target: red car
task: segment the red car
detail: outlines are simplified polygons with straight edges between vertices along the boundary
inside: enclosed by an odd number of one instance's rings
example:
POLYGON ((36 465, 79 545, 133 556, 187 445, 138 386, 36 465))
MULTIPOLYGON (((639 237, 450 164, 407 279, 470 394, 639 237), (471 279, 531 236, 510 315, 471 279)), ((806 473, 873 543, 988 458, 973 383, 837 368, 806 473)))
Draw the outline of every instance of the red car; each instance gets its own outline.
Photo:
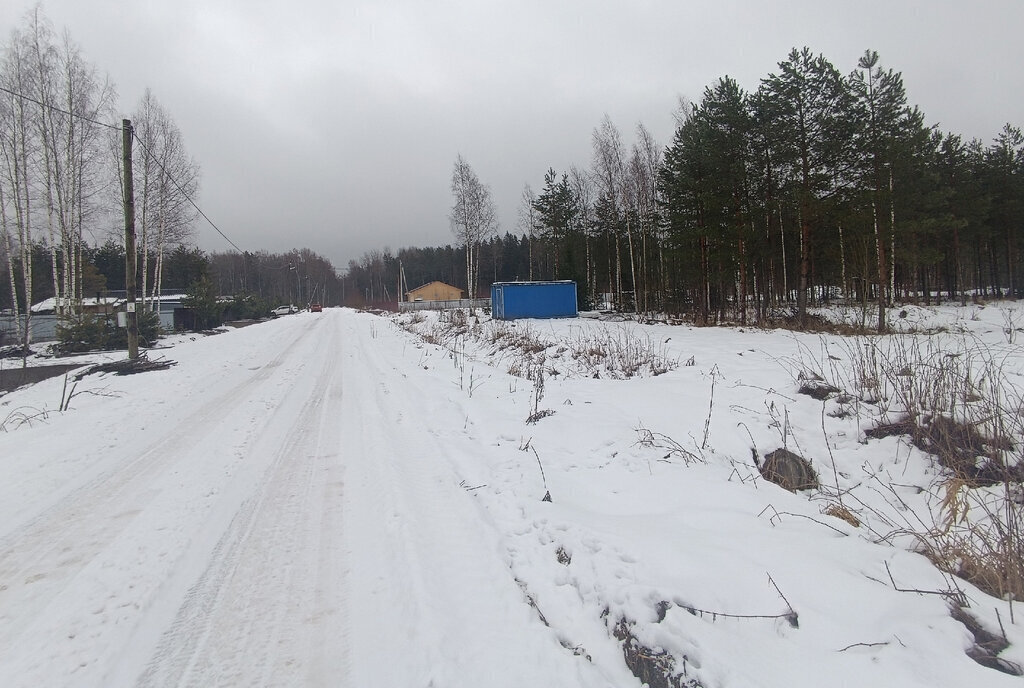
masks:
POLYGON ((322 305, 318 303, 314 303, 310 305, 310 311, 315 313, 318 312, 322 312, 322 305))

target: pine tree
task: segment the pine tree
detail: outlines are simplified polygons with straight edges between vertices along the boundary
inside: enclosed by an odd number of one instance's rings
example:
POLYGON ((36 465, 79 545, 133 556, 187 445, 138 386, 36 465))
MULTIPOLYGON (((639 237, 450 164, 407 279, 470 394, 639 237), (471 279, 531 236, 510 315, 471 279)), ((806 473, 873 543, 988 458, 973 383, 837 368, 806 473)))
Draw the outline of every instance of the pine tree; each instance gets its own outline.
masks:
POLYGON ((738 284, 739 292, 736 297, 741 323, 746 324, 746 310, 748 278, 748 247, 750 239, 750 212, 748 174, 752 121, 745 93, 734 80, 726 77, 719 80, 714 88, 708 88, 698 109, 695 121, 702 131, 701 138, 705 144, 708 180, 705 222, 708 232, 718 251, 720 292, 725 292, 727 285, 738 284))
POLYGON ((821 227, 824 216, 824 203, 852 181, 855 158, 852 148, 853 118, 849 91, 844 79, 831 63, 821 55, 814 56, 808 48, 790 51, 787 61, 779 63, 779 73, 768 75, 763 84, 775 116, 773 135, 782 164, 786 165, 793 180, 800 228, 800 257, 798 311, 801 323, 805 322, 812 275, 811 269, 817 231, 821 227))
POLYGON ((696 108, 691 108, 677 128, 672 143, 665 152, 664 161, 659 177, 659 187, 662 198, 662 216, 667 228, 669 251, 682 275, 678 276, 681 282, 689 285, 689 299, 696 306, 698 319, 706 324, 710 317, 710 286, 708 270, 708 251, 709 239, 706 218, 710 179, 708 146, 696 115, 696 108))
POLYGON ((992 202, 988 222, 993 240, 999 242, 1004 253, 1001 269, 1005 271, 1005 282, 1010 296, 1016 298, 1019 288, 1020 241, 1018 236, 1024 223, 1024 132, 1007 123, 985 154, 987 185, 991 192, 992 202))
POLYGON ((894 184, 894 167, 899 157, 901 138, 905 133, 906 97, 901 75, 890 70, 883 70, 879 65, 879 54, 867 49, 858 62, 858 69, 851 74, 849 83, 854 97, 858 124, 859 181, 866 190, 870 204, 877 266, 878 300, 878 332, 885 330, 885 308, 892 303, 894 296, 895 238, 894 203, 892 188, 894 184), (889 238, 889 257, 886 256, 886 242, 889 238))

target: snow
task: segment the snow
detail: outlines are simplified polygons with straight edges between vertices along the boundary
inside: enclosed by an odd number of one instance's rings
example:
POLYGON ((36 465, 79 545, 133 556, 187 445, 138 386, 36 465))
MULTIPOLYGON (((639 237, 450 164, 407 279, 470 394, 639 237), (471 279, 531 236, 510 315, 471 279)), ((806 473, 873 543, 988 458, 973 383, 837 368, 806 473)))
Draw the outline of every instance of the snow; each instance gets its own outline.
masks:
MULTIPOLYGON (((119 306, 125 299, 121 297, 82 297, 80 306, 88 308, 96 308, 102 306, 119 306)), ((59 299, 56 297, 50 297, 31 306, 31 312, 42 314, 55 312, 59 305, 59 299)))
MULTIPOLYGON (((699 328, 584 319, 480 324, 484 337, 448 336, 437 314, 386 316, 327 308, 208 336, 177 336, 149 354, 178 362, 166 370, 124 377, 89 375, 80 381, 67 411, 58 410, 69 392, 61 376, 0 397, 0 686, 639 686, 612 631, 622 619, 643 646, 672 656, 685 679, 701 686, 1010 686, 1021 680, 979 665, 965 654, 974 638, 950 613, 946 596, 905 591, 946 591, 954 582, 899 537, 877 543, 899 519, 927 513, 939 475, 927 456, 898 437, 864 441, 868 416, 832 417, 836 403, 797 394, 797 373, 848 355, 839 338, 737 328, 699 328), (845 490, 862 527, 825 515, 828 490, 793 494, 761 479, 751 459, 752 444, 761 455, 782 445, 812 459, 824 483, 845 490), (506 347, 517 336, 545 342, 543 365, 506 347), (623 352, 617 363, 579 355, 597 341, 623 352), (635 377, 616 379, 640 351, 655 352, 635 377), (543 393, 509 368, 524 375, 545 369, 543 393), (554 412, 527 423, 536 410, 554 412)), ((1014 382, 1024 373, 1011 306, 909 308, 896 327, 947 330, 942 346, 980 340, 1014 382)), ((1024 623, 1007 603, 957 580, 981 625, 1011 642, 1000 657, 1024 665, 1024 623)))

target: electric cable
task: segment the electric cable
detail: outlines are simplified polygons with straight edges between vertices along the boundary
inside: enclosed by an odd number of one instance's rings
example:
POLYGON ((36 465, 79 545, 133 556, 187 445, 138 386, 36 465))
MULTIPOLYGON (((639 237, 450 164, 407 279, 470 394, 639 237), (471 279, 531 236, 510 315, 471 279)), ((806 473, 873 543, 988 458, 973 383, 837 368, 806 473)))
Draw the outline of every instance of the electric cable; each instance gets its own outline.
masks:
MULTIPOLYGON (((203 219, 227 242, 240 253, 246 253, 225 234, 207 215, 184 189, 158 158, 152 153, 141 139, 135 132, 135 126, 131 126, 131 135, 140 145, 148 157, 157 164, 187 201, 193 206, 203 219)), ((33 103, 41 107, 50 109, 72 117, 114 130, 121 131, 122 126, 100 121, 72 113, 54 105, 45 103, 25 94, 0 86, 0 91, 33 103)))

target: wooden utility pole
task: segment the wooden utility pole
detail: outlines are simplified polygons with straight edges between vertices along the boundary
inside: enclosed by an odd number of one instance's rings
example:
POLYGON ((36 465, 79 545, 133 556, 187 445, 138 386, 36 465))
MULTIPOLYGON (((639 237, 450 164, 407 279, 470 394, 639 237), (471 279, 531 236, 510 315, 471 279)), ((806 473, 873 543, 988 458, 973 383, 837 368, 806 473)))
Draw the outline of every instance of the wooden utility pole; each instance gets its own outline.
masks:
POLYGON ((136 308, 136 279, 137 265, 135 239, 135 212, 132 167, 132 126, 130 120, 122 119, 123 149, 124 201, 126 268, 126 314, 128 351, 129 359, 137 359, 139 355, 138 348, 138 322, 136 308))

